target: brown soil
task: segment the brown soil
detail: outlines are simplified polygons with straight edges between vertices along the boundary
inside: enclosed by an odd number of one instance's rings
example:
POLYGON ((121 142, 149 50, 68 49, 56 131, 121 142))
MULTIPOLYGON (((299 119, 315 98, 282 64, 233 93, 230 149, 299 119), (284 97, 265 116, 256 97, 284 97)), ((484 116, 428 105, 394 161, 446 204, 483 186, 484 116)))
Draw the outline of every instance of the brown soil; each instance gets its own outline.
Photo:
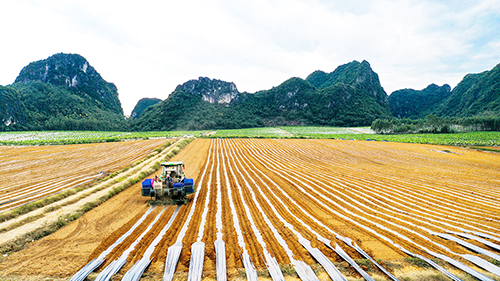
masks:
MULTIPOLYGON (((50 277, 57 276, 70 276, 86 264, 89 258, 96 248, 105 249, 120 237, 119 233, 125 233, 148 208, 147 202, 149 198, 141 196, 141 183, 137 183, 107 201, 100 206, 88 212, 76 221, 70 223, 56 232, 38 241, 33 242, 26 249, 8 256, 0 262, 0 275, 37 275, 50 277), (109 243, 108 245, 100 245, 104 242, 109 243)), ((205 140, 196 140, 174 157, 172 161, 183 160, 187 167, 186 172, 187 176, 197 175, 197 169, 201 169, 208 147, 205 140)))
POLYGON ((165 143, 166 139, 156 139, 154 140, 139 140, 110 143, 102 143, 67 145, 49 146, 28 146, 22 147, 0 146, 0 155, 2 160, 0 164, 0 212, 50 195, 65 189, 71 188, 86 183, 104 173, 110 173, 121 169, 143 158, 165 143))
MULTIPOLYGON (((410 250, 428 256, 421 246, 446 255, 451 255, 433 243, 441 244, 460 254, 472 253, 465 248, 427 233, 423 228, 441 232, 445 229, 455 230, 459 227, 470 228, 483 232, 498 233, 500 216, 498 176, 500 171, 500 155, 453 147, 377 142, 326 140, 278 140, 244 139, 207 140, 199 139, 190 144, 174 158, 185 162, 187 175, 195 179, 199 195, 195 211, 183 241, 184 245, 177 269, 178 274, 185 274, 189 267, 190 247, 197 240, 205 200, 209 200, 209 210, 202 241, 206 243, 205 253, 204 276, 210 278, 215 276, 215 253, 213 244, 217 233, 215 222, 217 188, 217 174, 219 174, 223 206, 223 239, 226 243, 228 273, 242 269, 234 222, 230 209, 227 191, 231 190, 247 249, 255 265, 260 268, 265 267, 261 255, 264 246, 274 255, 280 264, 289 264, 289 258, 264 219, 264 215, 269 217, 295 258, 314 265, 315 260, 298 242, 297 236, 280 221, 282 217, 333 261, 340 262, 340 257, 316 239, 315 235, 290 214, 293 214, 320 234, 338 244, 355 259, 362 256, 335 238, 334 232, 352 239, 375 259, 392 260, 402 259, 406 255, 379 236, 368 231, 353 222, 369 228, 410 250), (259 245, 243 206, 248 205, 254 221, 266 244, 259 245), (199 182, 205 166, 207 170, 203 183, 199 182), (411 242, 396 236, 392 232, 407 236, 411 242), (265 198, 278 210, 274 213, 265 198), (263 207, 264 214, 258 210, 257 203, 263 207), (252 199, 251 190, 256 193, 257 199, 252 199), (223 173, 228 172, 229 186, 223 173), (282 205, 278 198, 284 201, 289 210, 282 205), (207 159, 210 145, 212 157, 207 159), (321 227, 314 219, 328 227, 321 227), (430 218, 444 223, 430 222, 430 218), (210 197, 205 196, 210 186, 210 197), (241 186, 241 195, 237 185, 241 186)), ((31 244, 29 248, 13 255, 0 263, 2 274, 55 276, 71 276, 91 258, 96 256, 122 235, 147 210, 146 199, 140 196, 140 183, 128 189, 54 234, 31 244)), ((187 220, 187 214, 193 205, 193 200, 182 208, 153 255, 153 262, 146 274, 161 276, 168 247, 175 243, 180 230, 187 220)), ((139 258, 169 219, 174 207, 168 207, 160 220, 133 253, 121 274, 139 258)), ((117 257, 140 235, 161 208, 157 208, 144 223, 119 247, 110 256, 117 257)))

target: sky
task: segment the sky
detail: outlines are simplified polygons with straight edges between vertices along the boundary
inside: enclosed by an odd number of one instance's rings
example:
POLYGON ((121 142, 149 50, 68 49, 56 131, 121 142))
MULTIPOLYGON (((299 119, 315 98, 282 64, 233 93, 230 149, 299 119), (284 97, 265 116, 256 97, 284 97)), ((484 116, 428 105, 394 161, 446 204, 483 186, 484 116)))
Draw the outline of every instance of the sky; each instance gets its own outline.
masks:
POLYGON ((144 0, 138 1, 80 0, 1 0, 0 35, 0 85, 12 84, 23 67, 34 61, 45 59, 56 53, 77 53, 86 58, 105 80, 116 84, 124 113, 128 116, 139 99, 146 97, 166 99, 176 86, 192 79, 207 77, 235 83, 239 91, 252 93, 277 86, 291 77, 305 78, 315 70, 331 72, 340 65, 355 61, 367 60, 377 74, 387 94, 402 88, 422 89, 431 84, 456 86, 466 74, 490 70, 500 62, 500 0, 455 1, 435 0, 422 1, 402 0, 192 0, 144 0))

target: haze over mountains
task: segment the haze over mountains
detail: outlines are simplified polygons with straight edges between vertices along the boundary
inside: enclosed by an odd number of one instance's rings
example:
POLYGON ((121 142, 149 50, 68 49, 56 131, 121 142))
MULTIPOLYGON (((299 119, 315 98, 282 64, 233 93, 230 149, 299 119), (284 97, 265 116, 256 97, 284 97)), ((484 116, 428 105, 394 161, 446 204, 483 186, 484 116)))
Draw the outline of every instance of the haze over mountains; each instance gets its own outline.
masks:
POLYGON ((462 117, 500 114, 500 64, 489 71, 467 75, 453 90, 447 85, 439 86, 432 84, 423 90, 404 89, 395 91, 389 97, 380 83, 378 76, 367 61, 347 63, 338 67, 332 72, 315 71, 305 79, 294 77, 271 89, 259 91, 255 93, 239 92, 235 83, 201 77, 181 84, 164 100, 144 98, 139 101, 128 120, 124 117, 116 86, 104 80, 94 68, 81 55, 60 53, 43 60, 31 63, 23 69, 12 85, 0 86, 0 130, 160 130, 237 128, 273 125, 319 125, 342 126, 368 126, 378 118, 422 118, 431 113, 439 116, 462 117))

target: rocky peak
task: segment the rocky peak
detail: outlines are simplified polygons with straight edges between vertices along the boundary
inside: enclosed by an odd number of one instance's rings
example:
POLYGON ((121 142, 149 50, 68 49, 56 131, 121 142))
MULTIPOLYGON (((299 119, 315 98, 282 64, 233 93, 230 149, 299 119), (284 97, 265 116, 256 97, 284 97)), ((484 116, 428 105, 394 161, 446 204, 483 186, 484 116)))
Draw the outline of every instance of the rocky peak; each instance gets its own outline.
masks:
POLYGON ((66 87, 74 90, 82 95, 88 95, 96 101, 101 104, 101 107, 110 109, 122 115, 123 113, 116 86, 112 83, 106 82, 100 75, 88 62, 85 58, 77 54, 70 54, 58 53, 46 59, 30 63, 22 69, 14 83, 27 83, 39 81, 57 86, 66 87))
POLYGON ((233 100, 239 93, 235 84, 231 82, 227 82, 215 79, 210 79, 206 77, 200 77, 196 80, 190 80, 181 85, 177 86, 176 91, 180 90, 186 93, 194 95, 198 95, 202 96, 203 100, 211 103, 226 104, 230 104, 233 100))
POLYGON ((365 59, 361 62, 355 61, 339 66, 332 73, 326 73, 322 71, 316 71, 309 75, 306 80, 317 88, 322 89, 336 85, 338 83, 354 87, 366 93, 375 98, 380 105, 388 109, 388 98, 387 94, 381 86, 378 75, 372 69, 369 63, 365 59))
POLYGON ((16 78, 15 83, 21 82, 26 83, 33 81, 39 81, 59 86, 75 87, 84 81, 90 79, 84 79, 83 76, 90 76, 90 77, 102 79, 98 73, 89 64, 82 56, 75 54, 68 54, 60 53, 52 56, 47 59, 30 63, 28 66, 24 67, 18 77, 16 78))

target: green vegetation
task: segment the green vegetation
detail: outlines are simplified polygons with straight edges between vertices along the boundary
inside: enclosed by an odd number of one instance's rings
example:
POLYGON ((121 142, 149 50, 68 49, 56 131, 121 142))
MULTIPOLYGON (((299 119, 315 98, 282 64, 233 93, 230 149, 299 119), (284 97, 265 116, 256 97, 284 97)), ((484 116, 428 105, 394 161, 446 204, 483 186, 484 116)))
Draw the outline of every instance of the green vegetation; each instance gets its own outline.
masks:
POLYGON ((377 133, 385 134, 404 133, 453 133, 473 131, 500 131, 500 116, 482 116, 461 118, 439 117, 433 114, 429 114, 425 119, 419 119, 415 120, 409 119, 378 119, 373 122, 371 128, 373 130, 377 133))
POLYGON ((435 114, 439 116, 460 117, 465 117, 489 115, 499 116, 500 112, 500 64, 499 64, 489 71, 485 71, 481 73, 466 75, 458 85, 453 89, 449 98, 444 101, 435 114))
POLYGON ((272 127, 231 130, 218 130, 215 134, 202 137, 219 138, 297 138, 335 139, 352 140, 379 141, 444 145, 461 146, 500 146, 500 132, 474 132, 441 134, 403 134, 391 135, 383 134, 361 133, 361 132, 370 130, 366 127, 352 128, 326 127, 291 126, 276 128, 272 127))
POLYGON ((144 98, 140 99, 134 108, 132 112, 130 117, 133 119, 135 119, 139 118, 142 113, 149 107, 158 103, 161 102, 161 99, 153 98, 144 98))
MULTIPOLYGON (((139 182, 148 176, 157 171, 160 166, 159 162, 168 161, 172 155, 170 153, 161 161, 156 162, 154 166, 141 173, 136 177, 123 178, 122 182, 113 188, 105 195, 92 202, 87 202, 74 212, 63 216, 59 216, 57 222, 50 224, 46 224, 37 229, 18 238, 11 242, 0 245, 0 254, 6 254, 18 251, 24 249, 28 243, 29 243, 42 238, 54 232, 82 216, 87 212, 100 205, 114 196, 131 186, 139 182)), ((190 138, 184 140, 177 144, 174 150, 179 151, 190 143, 195 138, 190 138)), ((84 197, 78 197, 71 204, 78 201, 84 197)), ((120 181, 111 180, 112 185, 120 181)), ((132 164, 136 166, 143 161, 132 164)), ((46 211, 50 211, 48 207, 46 211)), ((27 220, 23 222, 30 222, 27 220)))
POLYGON ((440 87, 432 84, 422 90, 402 89, 387 95, 381 85, 378 76, 367 61, 355 61, 339 66, 332 72, 315 71, 305 79, 294 77, 273 88, 252 93, 238 91, 235 84, 220 80, 201 77, 178 86, 165 101, 153 98, 143 98, 137 104, 130 118, 124 117, 116 86, 105 81, 81 55, 60 53, 43 60, 32 62, 23 69, 12 85, 0 86, 0 131, 38 131, 51 130, 106 131, 156 131, 233 129, 284 126, 367 126, 373 124, 379 127, 377 133, 445 133, 475 130, 499 130, 500 98, 500 64, 491 70, 476 74, 468 74, 452 91, 447 84, 440 87), (424 119, 430 115, 445 125, 428 125, 424 119))
POLYGON ((139 119, 132 122, 131 126, 132 130, 164 130, 183 129, 194 130, 217 129, 233 129, 272 126, 295 125, 350 126, 370 125, 376 118, 387 118, 391 117, 387 100, 387 95, 381 86, 377 75, 366 61, 360 62, 355 61, 339 67, 331 73, 317 72, 310 75, 306 80, 299 78, 292 78, 269 90, 265 90, 254 93, 239 93, 234 84, 214 79, 202 78, 190 81, 178 86, 174 92, 165 100, 146 109, 139 119))
POLYGON ((40 82, 64 89, 70 93, 80 97, 102 110, 112 112, 123 116, 123 112, 118 95, 116 86, 112 83, 106 82, 100 75, 88 62, 85 58, 77 54, 69 54, 59 53, 42 60, 33 62, 24 67, 13 84, 29 84, 36 81, 40 82))
POLYGON ((280 127, 281 129, 286 131, 294 135, 302 137, 321 138, 325 136, 331 136, 335 137, 335 135, 342 134, 350 134, 369 133, 373 133, 369 127, 359 127, 355 128, 339 127, 328 127, 306 126, 288 126, 286 127, 280 127))
POLYGON ((83 57, 75 54, 61 54, 52 55, 47 59, 33 62, 24 68, 16 79, 14 84, 4 87, 0 85, 0 131, 43 130, 125 130, 127 125, 115 85, 105 81, 83 57))
POLYGON ((393 92, 389 97, 389 104, 391 113, 398 118, 421 119, 430 114, 434 113, 445 100, 450 97, 451 91, 450 86, 446 84, 440 87, 434 84, 432 84, 422 90, 404 89, 393 92))
POLYGON ((422 90, 404 89, 393 92, 389 97, 389 101, 391 112, 396 118, 424 119, 428 114, 434 114, 441 117, 451 117, 456 118, 475 117, 479 118, 486 117, 492 117, 499 118, 500 110, 500 63, 491 70, 480 73, 466 75, 458 85, 451 91, 448 85, 439 86, 432 84, 422 90))
MULTIPOLYGON (((441 134, 373 134, 368 127, 348 128, 338 127, 296 126, 287 126, 283 127, 271 127, 225 130, 218 130, 211 133, 207 131, 181 131, 159 132, 82 132, 78 131, 52 132, 0 132, 0 144, 7 145, 40 145, 86 143, 127 140, 131 139, 164 138, 190 136, 206 138, 302 138, 325 139, 362 140, 369 141, 382 141, 462 146, 500 146, 500 132, 472 132, 441 134)), ((497 149, 489 148, 493 151, 498 151, 497 149)))
POLYGON ((272 127, 264 127, 262 128, 256 128, 224 130, 219 130, 214 134, 206 136, 212 138, 282 138, 293 137, 293 135, 289 133, 278 128, 272 127))
POLYGON ((26 132, 0 132, 0 145, 57 145, 72 144, 87 143, 110 142, 115 142, 123 140, 136 139, 162 138, 181 137, 188 135, 197 136, 207 132, 205 131, 175 131, 165 132, 161 131, 155 132, 119 132, 97 131, 30 131, 26 132))
POLYGON ((400 142, 405 143, 433 144, 440 145, 465 146, 500 146, 500 132, 469 132, 465 133, 443 134, 409 134, 389 135, 367 134, 338 135, 334 138, 359 140, 378 141, 400 142))

